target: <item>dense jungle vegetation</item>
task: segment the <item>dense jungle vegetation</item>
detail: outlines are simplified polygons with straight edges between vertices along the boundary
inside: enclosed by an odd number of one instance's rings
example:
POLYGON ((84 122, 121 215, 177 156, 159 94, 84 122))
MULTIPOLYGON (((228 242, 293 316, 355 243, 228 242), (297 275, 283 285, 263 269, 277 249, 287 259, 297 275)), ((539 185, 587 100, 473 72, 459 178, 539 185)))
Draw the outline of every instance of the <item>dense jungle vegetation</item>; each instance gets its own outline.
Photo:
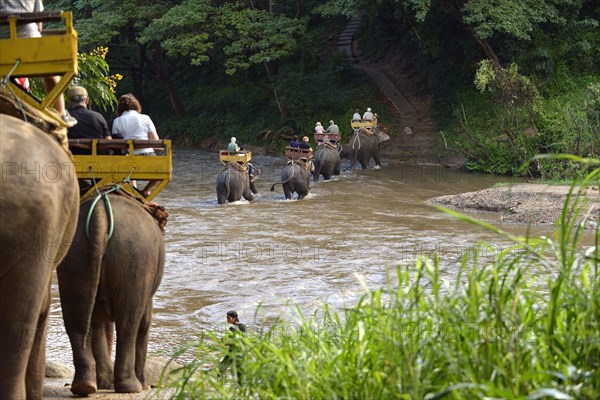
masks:
POLYGON ((149 2, 142 0, 46 0, 46 8, 74 11, 81 52, 90 52, 99 47, 109 48, 106 57, 111 73, 123 78, 116 87, 116 95, 133 91, 158 126, 159 134, 186 143, 223 143, 234 134, 239 142, 274 149, 280 148, 292 135, 310 133, 316 121, 347 121, 356 107, 377 109, 393 137, 401 123, 387 107, 385 100, 369 79, 346 63, 334 46, 349 17, 363 15, 363 21, 357 36, 360 51, 375 62, 389 52, 398 52, 406 61, 403 67, 421 72, 420 88, 436 98, 431 113, 447 141, 438 151, 465 155, 467 168, 492 173, 524 174, 554 179, 570 176, 580 164, 528 161, 533 154, 566 153, 587 157, 600 155, 600 3, 594 0, 508 0, 496 3, 485 0, 344 0, 316 1, 312 0, 250 1, 168 0, 149 2))

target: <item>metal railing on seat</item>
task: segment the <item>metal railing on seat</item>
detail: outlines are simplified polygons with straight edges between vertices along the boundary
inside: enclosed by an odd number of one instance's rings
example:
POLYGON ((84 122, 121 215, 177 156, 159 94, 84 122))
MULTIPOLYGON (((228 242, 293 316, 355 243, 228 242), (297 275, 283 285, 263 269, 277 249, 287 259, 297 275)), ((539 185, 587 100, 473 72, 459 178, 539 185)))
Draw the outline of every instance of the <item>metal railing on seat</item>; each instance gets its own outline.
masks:
MULTIPOLYGON (((115 139, 111 140, 103 139, 69 139, 69 146, 72 151, 89 153, 87 154, 74 154, 74 167, 79 180, 94 180, 99 187, 109 184, 119 184, 127 180, 154 181, 158 183, 147 197, 127 184, 122 187, 136 197, 151 200, 170 182, 172 175, 172 153, 170 140, 131 140, 115 139), (151 148, 155 150, 155 156, 134 155, 134 149, 151 148)), ((90 196, 96 191, 93 186, 81 195, 82 200, 90 196)))
POLYGON ((10 38, 0 39, 0 76, 3 82, 2 90, 11 90, 21 101, 25 102, 65 126, 59 115, 50 109, 64 92, 78 71, 78 48, 77 33, 73 26, 72 12, 68 11, 48 11, 39 13, 26 13, 14 14, 0 13, 0 24, 9 24, 10 38), (54 88, 42 99, 38 99, 18 85, 13 78, 23 77, 57 76, 61 78, 54 88), (65 28, 43 31, 41 38, 25 38, 17 37, 17 26, 21 24, 43 22, 64 21, 65 28))

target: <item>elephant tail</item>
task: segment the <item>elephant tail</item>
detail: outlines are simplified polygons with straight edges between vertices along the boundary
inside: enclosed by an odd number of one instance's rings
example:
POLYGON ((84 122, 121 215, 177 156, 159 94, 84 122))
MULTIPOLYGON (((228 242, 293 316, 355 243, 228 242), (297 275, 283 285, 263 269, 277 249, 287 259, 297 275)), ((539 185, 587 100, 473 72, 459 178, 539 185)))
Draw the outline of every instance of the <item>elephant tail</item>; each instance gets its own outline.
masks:
MULTIPOLYGON (((84 330, 86 338, 90 333, 91 318, 100 282, 102 262, 105 255, 109 240, 109 225, 112 218, 111 210, 108 206, 110 200, 106 198, 108 195, 103 197, 105 207, 95 207, 91 212, 89 218, 89 231, 88 246, 89 254, 87 275, 90 279, 89 286, 91 289, 90 293, 86 296, 86 300, 82 307, 85 311, 86 317, 84 330)), ((83 340, 84 347, 88 340, 83 340)))
POLYGON ((288 182, 293 178, 295 174, 295 170, 292 165, 292 167, 288 169, 292 170, 291 171, 290 175, 286 179, 281 182, 279 182, 275 183, 271 186, 270 191, 273 192, 275 188, 275 186, 280 184, 282 185, 288 182))

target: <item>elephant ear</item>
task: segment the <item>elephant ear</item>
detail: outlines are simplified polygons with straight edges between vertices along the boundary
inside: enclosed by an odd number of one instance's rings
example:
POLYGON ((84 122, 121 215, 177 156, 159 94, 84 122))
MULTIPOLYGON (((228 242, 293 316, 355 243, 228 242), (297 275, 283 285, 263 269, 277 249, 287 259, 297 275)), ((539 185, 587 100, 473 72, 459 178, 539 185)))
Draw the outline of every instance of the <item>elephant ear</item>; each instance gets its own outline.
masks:
POLYGON ((386 141, 390 139, 390 136, 386 134, 386 133, 382 131, 378 131, 376 134, 377 142, 380 143, 386 141))

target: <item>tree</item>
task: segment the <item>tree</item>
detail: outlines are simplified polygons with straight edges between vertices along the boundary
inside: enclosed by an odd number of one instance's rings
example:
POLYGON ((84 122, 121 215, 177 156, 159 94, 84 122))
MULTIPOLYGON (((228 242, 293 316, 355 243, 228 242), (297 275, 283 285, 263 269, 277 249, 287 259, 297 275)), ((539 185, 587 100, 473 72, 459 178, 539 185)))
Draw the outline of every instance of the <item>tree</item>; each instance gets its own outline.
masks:
POLYGON ((178 3, 176 0, 165 0, 149 2, 142 0, 130 0, 126 1, 116 0, 50 0, 46 2, 48 8, 73 10, 75 14, 75 26, 79 33, 80 47, 86 48, 94 46, 98 43, 107 43, 111 50, 111 58, 113 66, 128 70, 133 81, 135 94, 143 101, 142 83, 145 77, 156 80, 161 83, 177 116, 184 116, 186 111, 171 80, 163 50, 159 43, 154 41, 142 43, 140 39, 148 25, 178 3))

